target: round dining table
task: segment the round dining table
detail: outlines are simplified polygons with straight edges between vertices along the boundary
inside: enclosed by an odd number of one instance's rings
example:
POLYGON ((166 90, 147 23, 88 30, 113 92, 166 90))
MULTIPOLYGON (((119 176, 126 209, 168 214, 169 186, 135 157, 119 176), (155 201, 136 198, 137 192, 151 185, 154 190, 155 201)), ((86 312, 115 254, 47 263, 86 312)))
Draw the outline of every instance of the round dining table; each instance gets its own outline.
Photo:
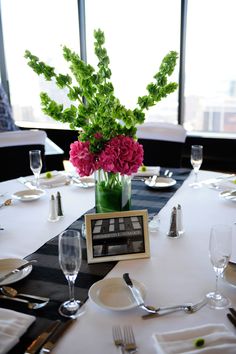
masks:
MULTIPOLYGON (((232 248, 231 265, 236 264, 236 199, 228 199, 221 196, 222 189, 206 181, 224 176, 222 173, 199 170, 200 188, 193 188, 189 185, 195 180, 192 172, 158 213, 159 223, 155 229, 149 229, 150 257, 141 259, 130 259, 118 261, 110 271, 105 275, 104 279, 122 278, 124 273, 128 273, 132 279, 142 286, 146 304, 159 307, 188 303, 195 303, 205 298, 206 294, 215 288, 216 275, 209 257, 209 240, 211 227, 215 224, 226 224, 232 227, 233 244, 232 248), (173 208, 181 204, 182 214, 182 222, 184 233, 178 238, 166 236, 170 229, 171 215, 173 208)), ((236 329, 227 317, 228 309, 216 310, 211 308, 206 305, 194 313, 179 311, 167 315, 143 320, 144 310, 136 305, 128 309, 117 306, 113 309, 102 305, 89 297, 84 306, 85 310, 84 314, 76 319, 73 324, 60 339, 52 352, 58 354, 88 354, 118 353, 118 348, 114 345, 112 335, 112 327, 132 325, 139 353, 152 354, 160 353, 154 336, 165 332, 189 329, 206 325, 223 324, 231 333, 236 334, 236 329)), ((86 188, 70 183, 44 189, 46 193, 38 199, 28 202, 23 202, 14 198, 11 204, 0 208, 0 245, 0 259, 11 258, 24 258, 33 253, 68 227, 81 216, 94 207, 95 203, 95 194, 94 187, 86 188), (50 209, 51 196, 60 191, 63 213, 63 217, 53 223, 48 220, 50 209)), ((0 182, 0 202, 12 197, 13 193, 27 188, 17 179, 0 182)), ((236 279, 230 280, 223 276, 219 281, 219 289, 231 300, 231 307, 236 308, 236 279)), ((141 179, 135 183, 145 184, 141 179)), ((37 311, 31 311, 37 318, 37 311)), ((78 274, 78 283, 82 280, 78 274)), ((236 270, 233 271, 236 278, 236 270)))

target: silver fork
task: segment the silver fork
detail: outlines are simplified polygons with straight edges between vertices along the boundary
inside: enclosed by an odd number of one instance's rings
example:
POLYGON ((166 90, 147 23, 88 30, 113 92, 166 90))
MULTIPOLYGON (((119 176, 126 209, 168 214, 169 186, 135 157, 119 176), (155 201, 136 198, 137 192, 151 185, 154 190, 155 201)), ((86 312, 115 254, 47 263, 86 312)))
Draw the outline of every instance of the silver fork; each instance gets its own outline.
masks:
POLYGON ((120 326, 113 326, 112 328, 112 332, 114 343, 119 349, 120 347, 120 351, 122 354, 126 353, 124 351, 124 343, 122 333, 120 326))
POLYGON ((184 311, 188 314, 194 313, 195 312, 199 310, 204 306, 206 305, 207 301, 207 299, 204 299, 199 302, 195 304, 190 304, 192 303, 186 304, 167 307, 162 307, 155 313, 150 313, 146 315, 143 315, 142 318, 145 319, 153 318, 163 316, 174 312, 183 310, 184 311))
POLYGON ((124 326, 124 345, 125 351, 132 354, 137 352, 137 347, 133 331, 131 326, 124 326))

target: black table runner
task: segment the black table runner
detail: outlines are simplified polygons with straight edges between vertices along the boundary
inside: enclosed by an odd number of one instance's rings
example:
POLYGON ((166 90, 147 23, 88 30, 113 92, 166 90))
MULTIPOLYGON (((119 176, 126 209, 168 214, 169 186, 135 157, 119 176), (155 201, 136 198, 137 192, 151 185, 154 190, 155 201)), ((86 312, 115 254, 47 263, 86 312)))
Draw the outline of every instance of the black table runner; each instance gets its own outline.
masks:
MULTIPOLYGON (((54 320, 59 319, 66 321, 58 314, 58 308, 62 302, 68 299, 68 286, 64 275, 60 268, 58 260, 58 235, 40 247, 36 252, 24 258, 28 260, 35 259, 39 262, 34 266, 31 273, 24 279, 14 284, 18 291, 22 293, 29 293, 50 298, 49 302, 45 307, 35 310, 30 310, 23 304, 8 300, 0 299, 0 306, 36 316, 36 320, 27 332, 22 337, 20 343, 11 350, 8 354, 21 354, 36 336, 41 333, 44 328, 54 320)), ((178 182, 172 187, 167 189, 155 190, 147 187, 142 181, 132 181, 132 210, 147 209, 151 219, 161 209, 174 194, 188 176, 190 171, 189 169, 172 169, 173 173, 173 178, 178 182)), ((88 297, 88 291, 92 284, 105 277, 108 272, 114 267, 117 262, 107 262, 95 264, 87 264, 86 241, 82 239, 82 252, 83 258, 81 268, 75 283, 75 298, 79 299, 84 303, 88 297)), ((73 222, 69 228, 81 230, 81 226, 84 221, 84 216, 73 222)), ((92 213, 95 209, 91 209, 86 213, 92 213)))

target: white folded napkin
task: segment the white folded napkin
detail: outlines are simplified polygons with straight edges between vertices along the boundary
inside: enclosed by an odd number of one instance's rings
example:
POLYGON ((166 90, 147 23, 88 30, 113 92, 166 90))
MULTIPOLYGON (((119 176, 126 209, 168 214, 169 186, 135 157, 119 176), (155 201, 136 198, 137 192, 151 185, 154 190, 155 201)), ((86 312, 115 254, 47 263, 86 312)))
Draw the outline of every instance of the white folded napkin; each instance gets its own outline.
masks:
POLYGON ((206 354, 236 354, 236 336, 232 333, 222 324, 217 325, 213 324, 209 324, 202 326, 179 330, 174 332, 157 333, 153 335, 158 349, 158 354, 193 354, 197 353, 206 354), (198 338, 204 339, 204 345, 201 347, 196 347, 195 343, 198 338))
POLYGON ((52 176, 51 178, 47 178, 46 175, 46 173, 40 175, 39 183, 41 188, 51 188, 66 184, 68 181, 68 179, 66 175, 57 171, 51 171, 52 176))
POLYGON ((134 174, 134 176, 141 176, 145 177, 145 176, 147 177, 155 175, 159 175, 160 173, 160 166, 146 166, 146 170, 144 171, 143 172, 141 167, 140 167, 137 172, 137 173, 134 174))
POLYGON ((18 312, 11 310, 0 308, 0 354, 5 354, 18 343, 20 338, 29 327, 35 320, 35 316, 28 315, 18 312))

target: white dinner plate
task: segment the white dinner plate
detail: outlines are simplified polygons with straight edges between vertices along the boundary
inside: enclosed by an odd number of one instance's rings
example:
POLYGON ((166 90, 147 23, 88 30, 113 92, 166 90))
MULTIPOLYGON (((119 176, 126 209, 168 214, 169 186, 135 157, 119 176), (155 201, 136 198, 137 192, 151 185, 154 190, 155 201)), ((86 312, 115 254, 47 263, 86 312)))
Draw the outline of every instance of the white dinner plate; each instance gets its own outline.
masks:
POLYGON ((81 188, 90 188, 95 186, 95 179, 91 177, 72 177, 72 179, 73 185, 77 186, 81 188))
MULTIPOLYGON (((93 284, 89 290, 89 297, 93 303, 102 308, 112 310, 119 311, 128 310, 137 307, 137 304, 130 290, 122 278, 106 278, 108 279, 103 279, 93 284)), ((132 279, 134 285, 140 292, 143 298, 145 298, 146 292, 144 285, 132 279)))
POLYGON ((160 166, 146 166, 146 170, 144 171, 142 171, 141 166, 138 170, 137 173, 134 174, 134 176, 142 176, 147 177, 155 175, 159 175, 160 171, 160 166))
POLYGON ((225 190, 221 192, 220 191, 219 196, 222 198, 226 200, 227 200, 231 201, 236 202, 236 190, 225 190))
POLYGON ((45 193, 45 191, 40 189, 26 189, 28 190, 23 190, 16 192, 12 195, 12 197, 21 201, 33 201, 38 199, 44 195, 45 193))
MULTIPOLYGON (((0 259, 0 278, 11 271, 20 266, 27 263, 28 261, 23 259, 13 258, 7 258, 5 259, 0 259)), ((14 283, 24 278, 29 275, 32 270, 32 265, 29 265, 29 266, 10 276, 6 279, 4 281, 0 282, 0 285, 6 285, 14 283)))
POLYGON ((164 177, 160 176, 156 178, 155 182, 153 182, 152 178, 145 180, 145 184, 149 187, 155 189, 168 188, 175 185, 177 183, 175 179, 168 177, 164 177))
POLYGON ((223 276, 224 280, 232 285, 236 286, 236 263, 230 262, 229 262, 224 272, 223 276))

